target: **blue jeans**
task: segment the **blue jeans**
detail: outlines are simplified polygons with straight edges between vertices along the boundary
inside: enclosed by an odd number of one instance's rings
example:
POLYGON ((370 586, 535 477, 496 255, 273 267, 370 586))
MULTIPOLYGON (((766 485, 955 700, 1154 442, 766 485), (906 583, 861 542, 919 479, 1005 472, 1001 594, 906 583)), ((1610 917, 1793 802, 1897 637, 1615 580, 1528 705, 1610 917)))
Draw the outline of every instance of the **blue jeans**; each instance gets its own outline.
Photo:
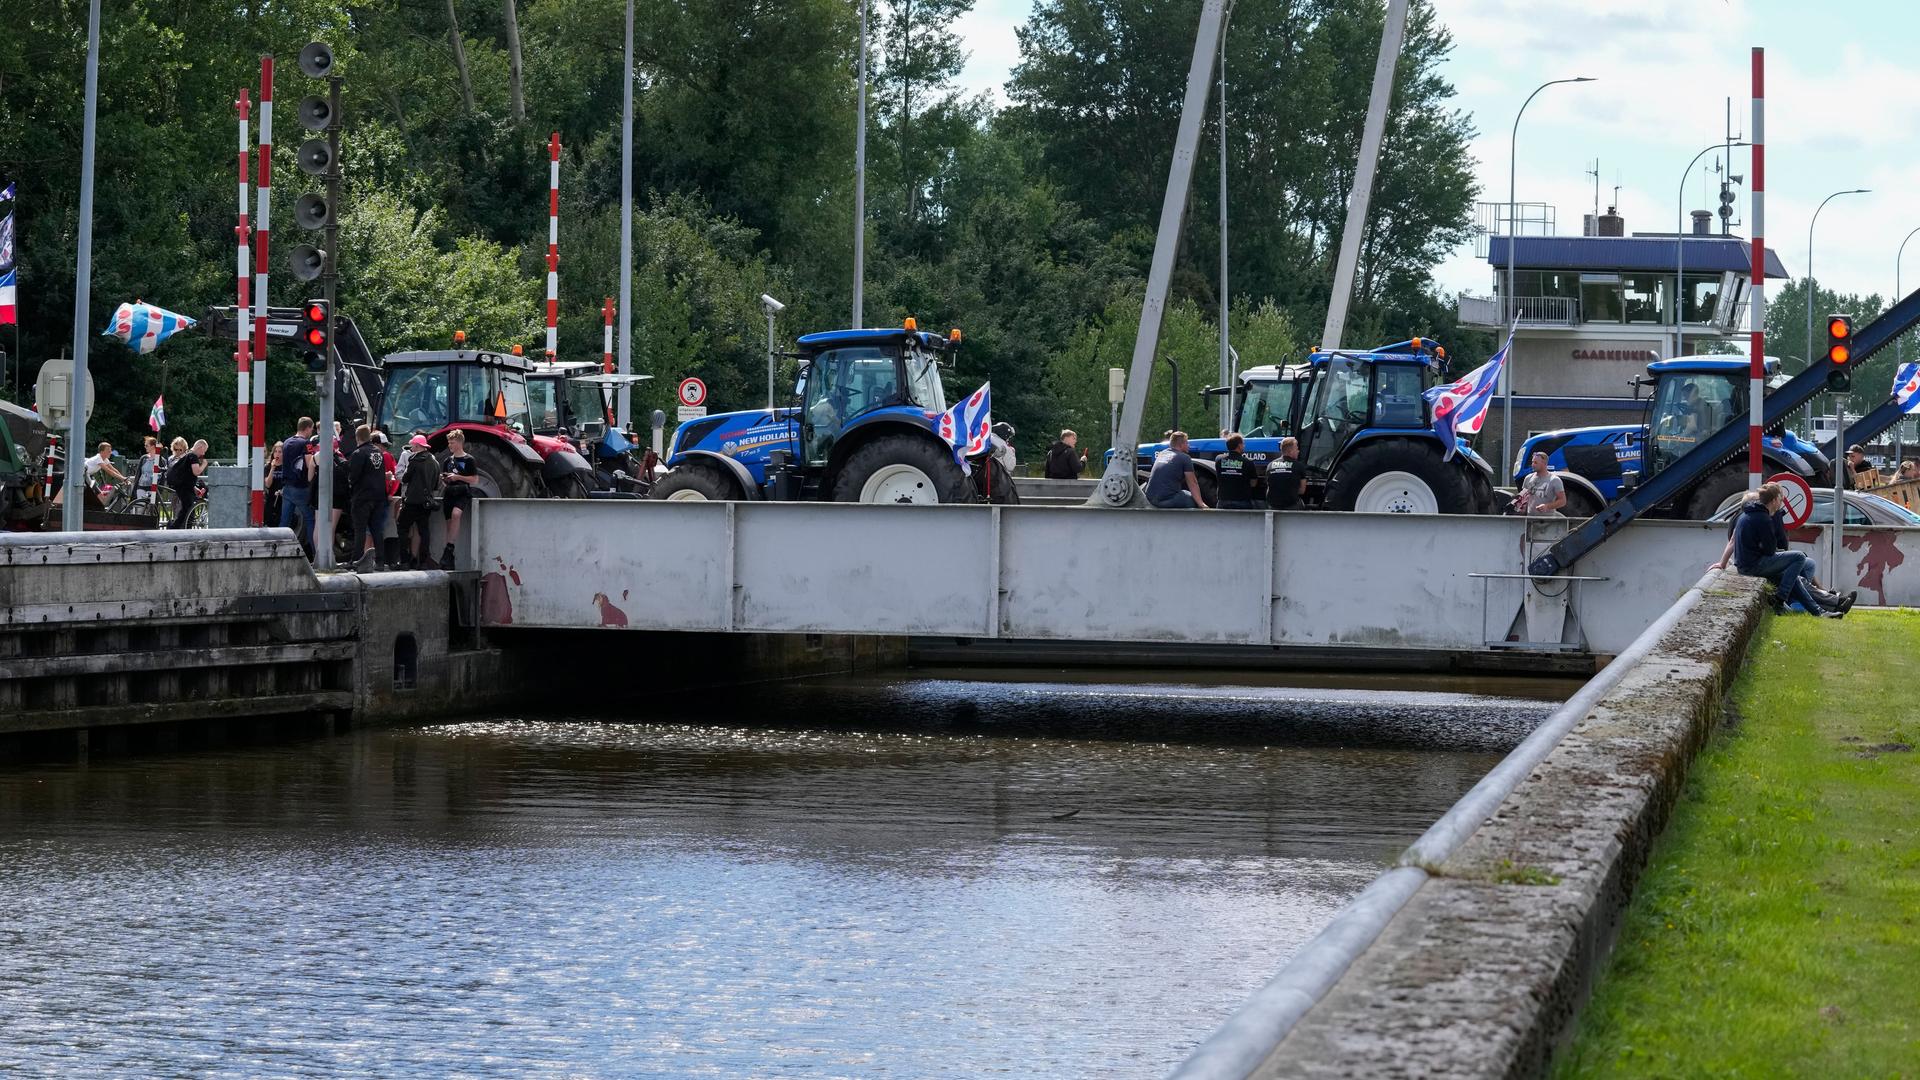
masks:
POLYGON ((1811 614, 1823 610, 1809 590, 1808 582, 1812 576, 1811 561, 1802 553, 1795 551, 1782 551, 1764 558, 1744 573, 1770 579, 1783 603, 1798 603, 1811 614))
POLYGON ((282 489, 279 526, 285 528, 297 526, 293 529, 306 545, 311 545, 310 531, 312 526, 310 508, 308 504, 310 489, 306 487, 288 487, 282 489))
POLYGON ((1159 501, 1149 500, 1152 505, 1158 508, 1169 509, 1196 509, 1196 504, 1191 493, 1185 490, 1179 490, 1159 501))

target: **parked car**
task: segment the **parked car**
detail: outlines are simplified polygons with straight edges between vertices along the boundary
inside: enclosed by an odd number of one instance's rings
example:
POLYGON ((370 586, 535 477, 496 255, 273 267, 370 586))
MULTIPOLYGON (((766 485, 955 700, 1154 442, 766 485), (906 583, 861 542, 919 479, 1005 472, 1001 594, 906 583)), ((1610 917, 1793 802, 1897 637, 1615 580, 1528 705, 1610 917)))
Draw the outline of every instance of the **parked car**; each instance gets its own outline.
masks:
MULTIPOLYGON (((1844 493, 1846 500, 1846 525, 1875 526, 1920 527, 1920 515, 1882 497, 1868 493, 1849 491, 1844 493)), ((1815 490, 1809 525, 1830 523, 1834 517, 1831 490, 1815 490)), ((1742 508, 1738 505, 1725 508, 1709 520, 1724 523, 1730 521, 1742 508)))

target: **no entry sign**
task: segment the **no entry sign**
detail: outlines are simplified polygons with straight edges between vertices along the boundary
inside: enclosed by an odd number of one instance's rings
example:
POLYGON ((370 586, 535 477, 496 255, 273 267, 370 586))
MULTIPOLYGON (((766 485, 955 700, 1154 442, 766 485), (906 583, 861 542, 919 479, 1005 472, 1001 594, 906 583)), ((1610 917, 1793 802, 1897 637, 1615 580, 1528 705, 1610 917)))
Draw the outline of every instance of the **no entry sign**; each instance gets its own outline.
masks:
POLYGON ((1789 528, 1798 528, 1809 520, 1812 510, 1812 489, 1806 480, 1796 474, 1782 473, 1769 478, 1769 482, 1778 483, 1783 489, 1784 524, 1789 528))
POLYGON ((697 407, 703 405, 707 396, 707 389, 703 381, 695 377, 687 377, 678 384, 678 398, 681 405, 689 407, 697 407))

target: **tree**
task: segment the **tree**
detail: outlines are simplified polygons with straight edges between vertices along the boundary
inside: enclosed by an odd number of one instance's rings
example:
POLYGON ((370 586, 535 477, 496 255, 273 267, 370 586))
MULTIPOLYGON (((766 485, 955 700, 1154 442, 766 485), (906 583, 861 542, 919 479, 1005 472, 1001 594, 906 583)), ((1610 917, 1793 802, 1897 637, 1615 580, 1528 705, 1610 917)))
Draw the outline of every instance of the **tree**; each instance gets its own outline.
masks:
MULTIPOLYGON (((1769 355, 1781 358, 1785 372, 1792 373, 1804 370, 1809 356, 1817 358, 1825 353, 1825 317, 1834 313, 1852 316, 1856 330, 1864 327, 1883 311, 1887 304, 1879 294, 1840 294, 1822 287, 1813 279, 1813 343, 1810 348, 1806 321, 1808 278, 1795 278, 1770 293, 1766 306, 1766 348, 1769 355)), ((1845 409, 1856 416, 1877 406, 1889 396, 1896 364, 1896 348, 1890 345, 1855 368, 1845 409)))

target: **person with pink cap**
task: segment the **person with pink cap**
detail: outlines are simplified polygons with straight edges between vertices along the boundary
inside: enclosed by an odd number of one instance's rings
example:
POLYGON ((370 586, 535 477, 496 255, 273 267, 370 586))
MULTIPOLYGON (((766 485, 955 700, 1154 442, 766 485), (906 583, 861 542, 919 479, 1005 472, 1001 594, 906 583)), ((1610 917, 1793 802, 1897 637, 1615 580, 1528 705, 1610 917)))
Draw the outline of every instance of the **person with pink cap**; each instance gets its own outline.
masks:
POLYGON ((422 435, 415 434, 403 454, 399 468, 401 508, 398 517, 398 532, 400 544, 408 566, 414 569, 437 568, 427 556, 431 549, 430 516, 434 495, 440 484, 440 463, 430 451, 428 440, 422 435))

